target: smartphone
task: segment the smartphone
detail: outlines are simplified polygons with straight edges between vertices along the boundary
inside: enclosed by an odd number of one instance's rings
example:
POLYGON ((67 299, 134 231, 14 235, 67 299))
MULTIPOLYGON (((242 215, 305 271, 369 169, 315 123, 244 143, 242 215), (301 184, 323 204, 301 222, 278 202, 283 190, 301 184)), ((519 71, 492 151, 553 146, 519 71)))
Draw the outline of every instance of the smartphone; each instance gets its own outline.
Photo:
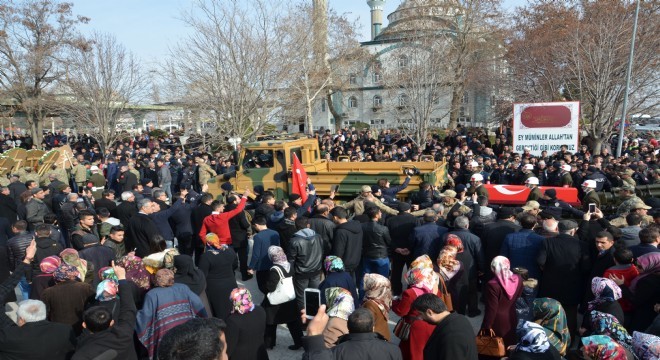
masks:
POLYGON ((320 290, 309 288, 304 289, 304 304, 306 316, 309 319, 313 319, 318 312, 321 303, 320 290))
POLYGON ((330 187, 331 192, 336 192, 334 193, 338 192, 339 186, 340 185, 331 185, 331 189, 330 187))
POLYGON ((596 204, 594 203, 590 203, 589 206, 589 212, 594 213, 595 213, 596 209, 596 204))

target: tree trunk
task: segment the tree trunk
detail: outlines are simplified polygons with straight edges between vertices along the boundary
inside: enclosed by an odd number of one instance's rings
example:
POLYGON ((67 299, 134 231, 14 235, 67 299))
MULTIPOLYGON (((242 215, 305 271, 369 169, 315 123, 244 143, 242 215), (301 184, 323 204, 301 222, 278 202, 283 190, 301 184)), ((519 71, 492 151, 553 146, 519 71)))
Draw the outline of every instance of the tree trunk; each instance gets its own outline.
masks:
POLYGON ((343 121, 341 114, 339 114, 334 106, 334 104, 332 100, 332 96, 333 94, 332 90, 328 90, 328 92, 326 96, 326 101, 330 112, 333 116, 335 120, 335 128, 333 129, 333 133, 338 129, 340 129, 342 125, 342 121, 343 121))
POLYGON ((592 153, 592 155, 599 154, 601 153, 601 149, 604 141, 602 138, 594 138, 592 153))
POLYGON ((305 125, 307 134, 309 135, 313 135, 313 128, 312 109, 313 103, 308 97, 306 104, 307 106, 306 123, 305 125))
POLYGON ((37 145, 37 149, 42 149, 43 131, 43 119, 41 118, 37 118, 39 119, 34 119, 34 121, 36 128, 36 136, 33 136, 33 144, 37 145))
POLYGON ((455 129, 457 128, 459 113, 460 115, 460 106, 462 101, 463 93, 463 86, 461 85, 455 84, 452 91, 452 96, 450 112, 450 117, 448 127, 448 129, 455 129))

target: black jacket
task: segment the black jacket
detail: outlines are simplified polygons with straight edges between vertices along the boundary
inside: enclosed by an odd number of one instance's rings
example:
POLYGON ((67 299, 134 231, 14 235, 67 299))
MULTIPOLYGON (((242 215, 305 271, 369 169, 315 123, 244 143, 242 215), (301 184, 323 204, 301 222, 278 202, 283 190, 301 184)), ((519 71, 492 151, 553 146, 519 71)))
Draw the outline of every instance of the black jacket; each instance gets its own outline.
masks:
POLYGON ((330 253, 332 241, 333 240, 335 225, 333 221, 329 219, 322 215, 317 215, 312 216, 309 220, 309 224, 311 229, 315 231, 321 238, 323 242, 324 248, 324 256, 330 253))
POLYGON ((36 244, 37 248, 33 263, 32 264, 32 276, 35 276, 41 274, 40 265, 41 261, 45 258, 52 255, 58 256, 63 249, 61 245, 56 241, 49 237, 43 238, 36 238, 36 244))
MULTIPOLYGON (((240 248, 248 246, 248 232, 250 225, 244 212, 242 212, 229 219, 229 223, 228 221, 232 239, 232 245, 236 248, 240 248)), ((226 206, 225 211, 230 211, 236 209, 238 205, 234 204, 230 204, 226 206)))
POLYGON ((560 234, 554 237, 545 239, 537 257, 537 262, 542 271, 542 277, 540 283, 539 293, 538 297, 547 297, 555 299, 565 305, 576 305, 580 302, 583 292, 583 280, 589 270, 589 260, 588 251, 585 243, 572 236, 565 234, 560 234))
POLYGON ((112 213, 115 208, 116 210, 117 205, 114 201, 106 198, 102 198, 94 201, 94 208, 96 209, 105 208, 112 213))
POLYGON ((474 360, 478 359, 478 354, 475 340, 474 331, 468 320, 465 316, 455 313, 451 313, 438 324, 436 326, 424 348, 424 360, 452 360, 456 359, 467 360, 474 360))
POLYGON ((391 245, 391 237, 388 228, 374 221, 370 221, 361 225, 363 230, 362 255, 363 257, 373 259, 380 259, 388 257, 388 250, 391 245))
POLYGON ((137 358, 133 342, 133 334, 136 322, 136 316, 137 312, 130 283, 126 280, 119 280, 119 297, 120 307, 118 319, 113 326, 103 331, 87 335, 83 335, 79 338, 75 353, 72 360, 93 359, 108 350, 113 350, 117 352, 116 359, 121 359, 132 360, 137 358))
POLYGON ((30 232, 24 231, 16 235, 8 240, 7 244, 9 259, 9 269, 12 271, 22 262, 25 256, 25 251, 28 246, 32 240, 33 236, 30 232))
POLYGON ((348 273, 354 271, 359 265, 361 258, 363 235, 361 224, 354 220, 352 220, 345 223, 337 225, 334 232, 331 255, 338 256, 343 260, 345 269, 348 273))
POLYGON ((154 222, 148 215, 142 213, 138 213, 130 219, 125 234, 126 234, 125 245, 128 252, 132 251, 136 248, 135 255, 142 258, 150 254, 150 250, 149 246, 151 237, 160 233, 154 222))
POLYGON ((392 217, 389 217, 386 221, 386 226, 388 227, 392 241, 391 245, 392 249, 399 248, 404 248, 412 250, 412 245, 410 242, 410 236, 413 232, 414 228, 419 224, 419 220, 416 217, 409 213, 404 212, 392 217))
POLYGON ((0 217, 4 217, 8 220, 11 225, 18 220, 18 213, 17 204, 15 200, 8 195, 0 194, 0 217))
POLYGON ((128 226, 130 218, 136 215, 138 211, 136 203, 132 202, 125 201, 120 204, 113 210, 111 210, 111 215, 116 218, 120 220, 120 222, 124 227, 128 226))
POLYGON ((323 257, 323 245, 320 237, 311 229, 302 229, 295 233, 291 241, 288 255, 289 261, 293 262, 293 267, 295 275, 314 275, 319 273, 322 269, 323 257))
MULTIPOLYGON (((348 334, 339 338, 337 345, 331 349, 325 348, 323 336, 321 335, 303 337, 303 344, 305 351, 303 356, 303 360, 328 360, 332 359, 343 360, 398 360, 403 359, 399 347, 389 342, 377 333, 372 332, 370 333, 364 333, 348 334)), ((474 335, 471 340, 474 342, 474 335)))
POLYGON ((288 219, 284 219, 275 230, 277 231, 280 236, 280 245, 287 254, 289 252, 291 240, 294 234, 298 231, 295 225, 294 221, 288 219))
POLYGON ((508 220, 497 220, 496 222, 485 225, 481 238, 482 242, 482 249, 484 253, 486 268, 481 270, 486 270, 486 278, 489 279, 492 277, 492 273, 490 269, 490 264, 495 257, 499 255, 505 238, 509 234, 519 231, 522 227, 508 220))

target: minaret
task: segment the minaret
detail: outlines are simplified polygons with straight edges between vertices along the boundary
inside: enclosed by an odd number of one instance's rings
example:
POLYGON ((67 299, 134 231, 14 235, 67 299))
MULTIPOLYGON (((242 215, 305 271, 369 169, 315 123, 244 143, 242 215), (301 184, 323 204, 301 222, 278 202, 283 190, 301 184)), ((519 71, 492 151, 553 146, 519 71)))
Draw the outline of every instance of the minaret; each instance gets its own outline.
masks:
POLYGON ((370 7, 371 11, 371 40, 373 40, 378 36, 381 31, 383 23, 383 11, 386 0, 368 0, 367 3, 370 7))
POLYGON ((314 43, 313 48, 314 56, 317 62, 317 65, 321 66, 325 65, 328 52, 328 0, 313 0, 313 33, 314 43))

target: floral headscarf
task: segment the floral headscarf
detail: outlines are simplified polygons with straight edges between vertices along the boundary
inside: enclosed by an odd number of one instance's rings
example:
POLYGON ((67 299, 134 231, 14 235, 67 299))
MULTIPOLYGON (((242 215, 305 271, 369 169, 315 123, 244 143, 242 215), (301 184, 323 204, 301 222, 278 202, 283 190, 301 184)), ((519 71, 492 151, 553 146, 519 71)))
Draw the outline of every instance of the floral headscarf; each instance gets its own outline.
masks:
POLYGON ((78 269, 80 281, 85 281, 87 270, 87 261, 79 258, 79 255, 77 250, 70 248, 66 248, 60 254, 61 259, 62 257, 63 262, 69 265, 76 267, 78 269))
POLYGON ((431 293, 434 286, 433 282, 434 278, 434 272, 432 268, 411 268, 406 275, 406 279, 409 287, 414 287, 423 290, 427 293, 431 293))
POLYGON ((48 256, 41 261, 40 265, 40 269, 42 273, 48 274, 52 274, 62 263, 60 257, 56 256, 48 256))
POLYGON ((96 292, 96 299, 100 301, 109 301, 115 299, 117 295, 118 291, 118 286, 116 282, 112 280, 107 280, 107 279, 100 282, 97 287, 96 292))
POLYGON ((118 265, 119 265, 126 269, 126 279, 133 282, 139 287, 144 290, 149 290, 151 286, 151 281, 150 283, 151 276, 145 268, 142 262, 142 258, 132 255, 126 255, 119 260, 118 265))
POLYGON ((531 353, 544 353, 549 350, 550 345, 545 330, 542 326, 532 322, 526 321, 519 325, 516 331, 516 334, 520 340, 515 350, 531 353))
POLYGON ((509 299, 512 300, 518 288, 520 281, 519 276, 514 274, 510 269, 510 263, 509 259, 503 256, 496 256, 491 263, 491 269, 500 284, 504 289, 509 299))
POLYGON ((345 271, 343 260, 339 257, 335 256, 327 256, 324 261, 324 267, 327 273, 334 272, 341 272, 345 271))
POLYGON ((567 318, 564 310, 558 301, 550 298, 538 298, 533 301, 533 317, 546 331, 546 335, 549 341, 559 352, 562 356, 566 354, 569 343, 571 339, 569 330, 567 324, 567 318))
POLYGON ((80 275, 79 271, 75 266, 69 265, 65 263, 60 265, 53 273, 54 280, 57 282, 63 282, 69 280, 76 280, 80 275))
POLYGON ((229 247, 225 244, 221 244, 218 235, 213 233, 208 233, 205 238, 207 247, 209 247, 213 250, 220 250, 224 251, 229 247))
POLYGON ((236 288, 231 291, 230 298, 232 302, 232 308, 231 313, 235 313, 244 314, 248 313, 254 310, 255 306, 253 302, 251 294, 249 290, 245 288, 236 288))
POLYGON ((638 332, 633 332, 632 339, 634 354, 638 356, 640 360, 655 360, 660 359, 660 337, 649 334, 638 332))
POLYGON ((632 343, 632 338, 627 331, 619 322, 617 318, 610 314, 597 311, 590 311, 591 325, 591 335, 606 335, 610 337, 625 348, 632 352, 633 352, 632 343))
POLYGON ((631 281, 630 290, 634 293, 638 284, 640 280, 654 273, 660 272, 660 252, 652 252, 638 257, 636 261, 637 265, 640 270, 640 275, 631 281))
POLYGON ((349 316, 355 309, 354 299, 349 291, 340 287, 332 287, 325 290, 327 309, 328 307, 327 314, 330 317, 336 317, 347 321, 349 316))
POLYGON ((456 248, 457 249, 457 253, 461 253, 464 251, 464 247, 462 241, 457 235, 453 234, 449 234, 446 239, 446 245, 452 246, 456 248))
POLYGON ((268 255, 272 263, 279 266, 283 267, 286 271, 290 271, 290 264, 282 248, 278 246, 270 246, 268 250, 268 255))
POLYGON ((600 277, 596 277, 592 279, 591 286, 591 290, 595 297, 596 298, 588 303, 588 310, 591 311, 595 309, 598 305, 609 302, 613 302, 618 300, 622 297, 622 293, 620 287, 613 281, 609 279, 600 277))
POLYGON ((387 320, 389 317, 389 313, 392 303, 392 297, 391 284, 389 279, 379 274, 372 273, 364 275, 364 302, 370 300, 376 303, 387 320))
POLYGON ((441 251, 438 257, 437 262, 441 274, 442 274, 445 281, 452 279, 460 270, 462 264, 455 258, 458 252, 456 247, 450 245, 446 245, 441 251))
POLYGON ((608 336, 604 335, 594 335, 582 338, 583 350, 584 355, 586 355, 588 359, 597 360, 627 360, 627 357, 625 349, 608 336))
POLYGON ((161 269, 156 272, 155 277, 155 283, 157 287, 171 287, 174 283, 174 273, 172 270, 168 269, 161 269))
POLYGON ((115 273, 113 268, 108 266, 109 267, 104 267, 99 270, 98 273, 98 278, 103 281, 104 280, 111 280, 117 282, 118 282, 118 279, 115 273))
POLYGON ((433 263, 429 256, 427 255, 423 255, 418 257, 411 263, 411 269, 417 268, 418 269, 426 268, 433 269, 433 263))

